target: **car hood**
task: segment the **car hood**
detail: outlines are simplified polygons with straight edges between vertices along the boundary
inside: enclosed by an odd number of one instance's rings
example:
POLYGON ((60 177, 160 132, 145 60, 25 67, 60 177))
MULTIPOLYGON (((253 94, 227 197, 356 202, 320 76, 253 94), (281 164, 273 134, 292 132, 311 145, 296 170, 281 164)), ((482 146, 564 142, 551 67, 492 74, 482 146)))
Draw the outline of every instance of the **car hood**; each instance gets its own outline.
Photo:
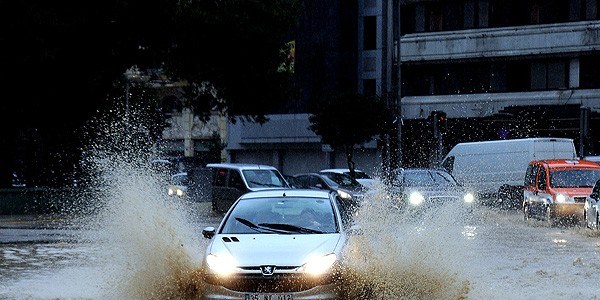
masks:
POLYGON ((216 255, 225 255, 230 254, 235 260, 238 267, 267 265, 288 266, 302 266, 310 257, 324 255, 334 252, 341 238, 341 234, 336 233, 334 234, 300 234, 296 235, 280 234, 219 234, 215 236, 209 252, 216 255), (235 237, 240 241, 235 241, 225 242, 235 237))

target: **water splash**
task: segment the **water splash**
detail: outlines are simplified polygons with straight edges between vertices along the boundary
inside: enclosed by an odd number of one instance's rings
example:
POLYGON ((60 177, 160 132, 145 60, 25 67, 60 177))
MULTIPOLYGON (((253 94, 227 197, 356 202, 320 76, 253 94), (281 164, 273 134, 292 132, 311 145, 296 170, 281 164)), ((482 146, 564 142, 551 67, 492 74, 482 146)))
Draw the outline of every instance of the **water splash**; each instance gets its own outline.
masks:
POLYGON ((144 133, 143 123, 135 118, 144 116, 132 114, 129 118, 109 121, 103 120, 94 122, 94 126, 99 132, 90 147, 87 167, 91 175, 90 185, 96 192, 94 199, 86 205, 94 207, 93 212, 82 219, 82 227, 87 229, 81 239, 100 250, 96 259, 99 266, 99 286, 105 297, 124 299, 185 299, 198 298, 200 294, 200 277, 199 268, 203 246, 198 230, 194 225, 194 212, 182 202, 167 197, 165 176, 153 170, 148 159, 152 156, 151 145, 143 135, 132 135, 131 130, 144 133), (130 124, 138 124, 136 129, 130 124))
POLYGON ((355 223, 361 227, 363 234, 352 239, 345 254, 346 265, 351 269, 344 275, 345 298, 392 299, 466 299, 470 289, 470 282, 465 278, 466 270, 464 264, 470 260, 465 255, 465 237, 463 226, 470 221, 470 212, 459 205, 454 206, 450 205, 434 211, 430 214, 416 215, 392 209, 395 200, 387 191, 386 187, 378 180, 373 189, 357 213, 355 223))

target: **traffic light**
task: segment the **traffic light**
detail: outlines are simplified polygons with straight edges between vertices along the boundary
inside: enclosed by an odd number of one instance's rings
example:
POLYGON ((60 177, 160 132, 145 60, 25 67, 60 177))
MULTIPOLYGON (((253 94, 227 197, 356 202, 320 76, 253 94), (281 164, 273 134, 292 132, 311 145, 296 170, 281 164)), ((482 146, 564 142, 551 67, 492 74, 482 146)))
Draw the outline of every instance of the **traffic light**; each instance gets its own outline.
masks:
POLYGON ((431 117, 433 121, 433 127, 434 133, 435 135, 444 133, 447 129, 447 116, 445 112, 443 111, 432 111, 431 113, 431 117))

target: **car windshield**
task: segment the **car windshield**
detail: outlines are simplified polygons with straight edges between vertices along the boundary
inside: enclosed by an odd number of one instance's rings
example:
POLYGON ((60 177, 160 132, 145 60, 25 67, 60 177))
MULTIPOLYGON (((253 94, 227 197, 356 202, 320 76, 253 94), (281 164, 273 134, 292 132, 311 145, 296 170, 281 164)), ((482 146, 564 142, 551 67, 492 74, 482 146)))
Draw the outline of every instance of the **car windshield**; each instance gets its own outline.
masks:
POLYGON ((242 199, 236 205, 227 219, 220 233, 227 234, 254 234, 258 233, 277 234, 310 234, 333 233, 339 232, 332 204, 330 199, 320 198, 298 197, 275 197, 269 198, 242 199))
MULTIPOLYGON (((367 174, 365 172, 359 171, 355 171, 355 179, 371 179, 371 177, 367 174)), ((350 176, 350 172, 346 172, 343 174, 350 176)))
POLYGON ((550 185, 555 188, 583 187, 593 187, 597 180, 600 179, 600 170, 584 169, 572 169, 570 170, 558 170, 550 172, 550 185))
POLYGON ((354 189, 361 187, 360 183, 358 182, 354 179, 347 175, 343 174, 336 173, 330 172, 325 172, 327 173, 322 173, 323 176, 332 181, 338 186, 343 188, 354 189))
POLYGON ((186 175, 174 175, 172 178, 172 184, 175 185, 181 185, 183 186, 188 185, 188 176, 186 175))
POLYGON ((279 173, 273 170, 242 170, 244 176, 250 188, 273 187, 287 187, 287 183, 279 173))
POLYGON ((401 181, 404 186, 408 187, 431 186, 458 186, 458 184, 454 178, 451 175, 444 171, 438 170, 418 170, 414 171, 406 171, 402 173, 403 180, 401 181))

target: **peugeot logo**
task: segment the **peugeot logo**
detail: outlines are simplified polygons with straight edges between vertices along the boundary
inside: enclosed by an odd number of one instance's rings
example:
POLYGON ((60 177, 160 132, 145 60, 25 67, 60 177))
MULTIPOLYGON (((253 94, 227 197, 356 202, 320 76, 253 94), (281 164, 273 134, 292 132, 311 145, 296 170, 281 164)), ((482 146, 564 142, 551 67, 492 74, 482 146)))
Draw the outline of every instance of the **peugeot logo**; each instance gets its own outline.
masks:
POLYGON ((269 276, 273 275, 273 274, 275 270, 275 266, 261 266, 260 268, 263 276, 269 276))

